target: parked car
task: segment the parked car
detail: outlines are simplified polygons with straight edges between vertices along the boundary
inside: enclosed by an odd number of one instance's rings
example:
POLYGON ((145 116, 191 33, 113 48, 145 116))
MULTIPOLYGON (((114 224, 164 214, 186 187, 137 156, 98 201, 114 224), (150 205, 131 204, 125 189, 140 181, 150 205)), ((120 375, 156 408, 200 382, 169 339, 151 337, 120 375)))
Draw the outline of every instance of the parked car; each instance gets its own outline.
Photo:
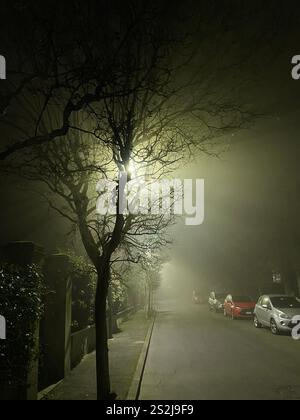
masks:
POLYGON ((295 316, 300 316, 300 302, 294 297, 283 295, 264 295, 259 300, 255 308, 254 325, 257 328, 267 327, 270 328, 273 334, 277 335, 281 333, 291 333, 295 325, 292 321, 295 316))
POLYGON ((209 309, 212 311, 219 312, 223 312, 224 308, 224 302, 227 296, 227 294, 221 293, 211 292, 209 296, 209 302, 208 300, 209 309))
POLYGON ((206 299, 198 292, 200 291, 195 290, 193 291, 192 302, 195 304, 204 304, 206 303, 206 299))
POLYGON ((253 318, 254 314, 255 304, 254 300, 249 296, 229 295, 225 298, 224 309, 224 316, 229 316, 233 319, 249 319, 253 318))

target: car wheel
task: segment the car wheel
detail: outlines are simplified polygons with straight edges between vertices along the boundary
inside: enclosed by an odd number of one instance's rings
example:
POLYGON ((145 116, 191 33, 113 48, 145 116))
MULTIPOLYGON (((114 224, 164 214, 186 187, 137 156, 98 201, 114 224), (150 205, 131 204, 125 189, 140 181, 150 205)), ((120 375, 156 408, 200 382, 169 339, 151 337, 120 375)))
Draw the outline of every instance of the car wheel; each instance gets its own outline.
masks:
POLYGON ((254 318, 254 324, 255 328, 260 329, 262 328, 262 324, 260 323, 256 315, 254 318))
POLYGON ((271 331, 273 335, 278 335, 279 333, 279 331, 276 323, 275 320, 271 319, 270 325, 271 331))

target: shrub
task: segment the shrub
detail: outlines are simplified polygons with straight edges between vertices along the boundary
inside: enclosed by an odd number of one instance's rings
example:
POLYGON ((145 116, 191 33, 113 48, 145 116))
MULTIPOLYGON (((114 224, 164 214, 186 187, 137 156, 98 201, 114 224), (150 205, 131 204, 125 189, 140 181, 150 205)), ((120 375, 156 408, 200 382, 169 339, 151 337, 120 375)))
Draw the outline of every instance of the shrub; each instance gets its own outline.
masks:
POLYGON ((117 314, 117 313, 122 311, 122 310, 126 309, 127 305, 127 289, 118 279, 114 278, 113 277, 111 281, 112 301, 112 308, 113 314, 117 314))
POLYGON ((6 340, 0 340, 0 381, 7 386, 15 387, 24 386, 27 382, 27 374, 32 360, 39 356, 35 354, 36 344, 36 340, 37 322, 40 318, 42 314, 41 291, 43 278, 38 268, 34 265, 23 267, 19 267, 14 265, 0 264, 0 314, 5 317, 7 335, 6 340))
POLYGON ((94 323, 94 313, 95 295, 97 276, 94 267, 86 262, 85 258, 72 255, 69 255, 72 268, 71 277, 72 275, 72 330, 77 331, 81 330, 94 323))

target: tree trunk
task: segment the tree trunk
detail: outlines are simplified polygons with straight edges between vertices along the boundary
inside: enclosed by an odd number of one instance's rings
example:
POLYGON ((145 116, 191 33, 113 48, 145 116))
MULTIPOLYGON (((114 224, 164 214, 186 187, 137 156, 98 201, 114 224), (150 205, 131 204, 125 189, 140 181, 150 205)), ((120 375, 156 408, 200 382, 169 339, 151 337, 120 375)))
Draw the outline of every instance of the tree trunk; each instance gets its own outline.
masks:
POLYGON ((102 275, 98 275, 98 283, 96 295, 95 308, 96 334, 96 357, 97 389, 97 400, 106 400, 110 399, 110 391, 111 393, 110 384, 109 364, 108 341, 107 324, 106 315, 107 295, 108 289, 105 277, 106 275, 106 271, 102 271, 102 275))

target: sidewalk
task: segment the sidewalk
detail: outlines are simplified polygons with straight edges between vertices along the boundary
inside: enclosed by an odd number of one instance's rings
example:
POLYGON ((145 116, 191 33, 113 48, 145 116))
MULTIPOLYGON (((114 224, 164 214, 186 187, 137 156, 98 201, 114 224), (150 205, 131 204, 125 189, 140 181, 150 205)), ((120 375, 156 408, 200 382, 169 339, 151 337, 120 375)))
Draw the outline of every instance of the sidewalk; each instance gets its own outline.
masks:
MULTIPOLYGON (((130 318, 130 320, 122 324, 120 333, 115 335, 114 339, 109 341, 111 384, 112 392, 116 393, 119 400, 125 400, 129 390, 138 362, 151 321, 146 319, 145 312, 141 311, 130 318)), ((43 399, 52 400, 96 400, 96 363, 95 352, 85 358, 80 365, 73 370, 68 378, 62 382, 49 394, 43 399)))

